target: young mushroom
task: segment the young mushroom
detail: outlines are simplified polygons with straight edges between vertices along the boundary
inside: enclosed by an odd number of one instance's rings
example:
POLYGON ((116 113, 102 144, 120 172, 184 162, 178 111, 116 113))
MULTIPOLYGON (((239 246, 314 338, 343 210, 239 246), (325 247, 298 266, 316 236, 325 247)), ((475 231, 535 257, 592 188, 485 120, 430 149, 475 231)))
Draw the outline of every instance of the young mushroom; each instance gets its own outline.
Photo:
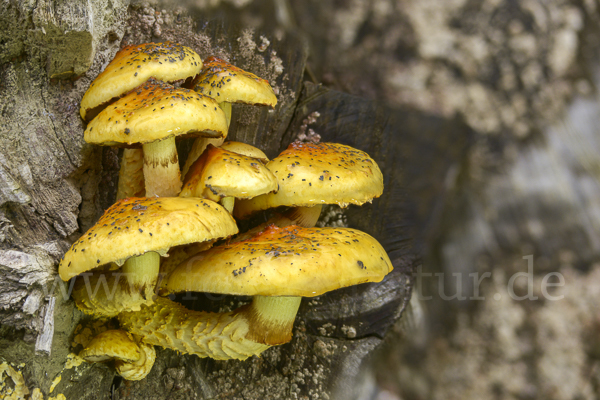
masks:
POLYGON ((121 273, 114 273, 107 279, 103 272, 91 274, 91 279, 78 280, 72 294, 78 307, 88 314, 111 317, 123 310, 132 309, 139 309, 140 305, 152 303, 159 270, 160 256, 164 256, 171 247, 175 246, 227 237, 237 233, 238 229, 232 217, 223 207, 209 200, 194 198, 176 198, 130 198, 119 201, 109 208, 94 226, 72 245, 59 264, 59 275, 65 281, 90 270, 113 262, 122 267, 121 273), (124 280, 119 280, 122 274, 126 276, 124 280), (99 289, 104 282, 104 290, 99 289))
POLYGON ((236 141, 228 141, 218 146, 222 149, 240 154, 260 160, 265 165, 269 160, 265 153, 261 150, 256 147, 242 142, 236 141))
POLYGON ((80 106, 80 114, 85 121, 89 122, 104 108, 112 101, 116 100, 124 94, 142 84, 151 77, 166 82, 171 82, 188 79, 197 75, 201 70, 203 65, 200 56, 190 48, 177 43, 166 42, 162 43, 149 43, 127 46, 117 52, 114 58, 91 84, 82 99, 80 106))
MULTIPOLYGON (((273 107, 277 104, 277 99, 269 82, 216 57, 212 56, 205 59, 203 70, 193 81, 193 89, 216 100, 224 111, 227 119, 227 125, 230 126, 231 116, 231 103, 240 103, 273 107)), ((209 141, 205 139, 199 138, 194 143, 182 170, 185 175, 193 162, 201 155, 209 141)), ((221 143, 211 142, 218 147, 221 143)))
POLYGON ((130 334, 122 330, 107 330, 94 337, 86 347, 78 355, 88 362, 102 362, 114 360, 117 372, 126 380, 142 380, 150 371, 154 363, 156 356, 154 346, 143 343, 137 343, 130 334))
POLYGON ((270 170, 266 168, 260 160, 237 153, 219 148, 209 144, 200 158, 192 165, 185 178, 180 197, 203 197, 221 203, 228 211, 232 212, 235 199, 249 199, 259 195, 275 191, 278 189, 277 179, 270 170))
POLYGON ((237 202, 234 212, 235 218, 245 218, 254 212, 282 206, 296 207, 286 214, 292 223, 306 227, 314 227, 319 217, 323 204, 336 204, 342 207, 352 204, 361 205, 381 195, 383 191, 383 176, 377 164, 367 153, 342 144, 330 143, 313 143, 293 142, 285 151, 265 165, 278 177, 279 189, 276 193, 270 193, 237 202))
POLYGON ((179 89, 151 77, 150 79, 104 110, 93 120, 88 125, 83 138, 89 143, 104 145, 133 146, 142 144, 144 159, 144 176, 146 188, 146 196, 176 196, 182 187, 175 141, 175 136, 188 135, 215 137, 225 137, 227 133, 227 126, 224 114, 213 99, 187 89, 179 89))
POLYGON ((139 312, 123 312, 118 317, 122 327, 135 335, 139 335, 144 342, 188 353, 220 359, 234 358, 241 359, 258 354, 271 346, 291 341, 293 324, 302 296, 313 297, 335 289, 367 282, 378 282, 394 268, 382 246, 368 234, 350 228, 304 228, 296 226, 281 228, 270 226, 248 240, 215 247, 195 256, 179 265, 170 275, 166 288, 171 293, 191 291, 253 296, 252 303, 227 313, 211 313, 189 310, 167 299, 160 298, 151 306, 143 306, 139 312))

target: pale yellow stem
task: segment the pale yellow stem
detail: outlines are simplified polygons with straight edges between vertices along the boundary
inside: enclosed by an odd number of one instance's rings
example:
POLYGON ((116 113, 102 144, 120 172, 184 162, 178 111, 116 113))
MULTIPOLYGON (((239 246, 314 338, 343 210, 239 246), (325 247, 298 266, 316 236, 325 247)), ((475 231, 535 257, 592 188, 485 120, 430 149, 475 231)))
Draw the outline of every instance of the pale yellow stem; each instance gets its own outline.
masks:
POLYGON ((85 273, 78 277, 73 289, 72 296, 78 308, 85 313, 100 317, 113 317, 124 311, 131 310, 138 311, 143 304, 149 304, 153 303, 154 291, 158 276, 160 258, 158 254, 153 252, 149 252, 137 257, 132 257, 127 260, 120 271, 85 273))
POLYGON ((156 285, 160 268, 160 255, 155 252, 147 252, 141 255, 127 259, 122 268, 122 272, 124 273, 131 288, 136 292, 141 293, 144 298, 152 298, 154 294, 154 290, 156 285))
POLYGON ((219 103, 220 108, 224 111, 226 118, 227 122, 227 126, 229 127, 231 122, 232 108, 232 104, 228 102, 223 102, 219 103))
POLYGON ((143 172, 143 150, 141 149, 124 149, 120 166, 118 188, 116 198, 118 200, 130 197, 143 197, 145 194, 145 186, 143 172))
POLYGON ((146 188, 146 197, 160 196, 171 197, 177 196, 181 190, 182 184, 180 174, 178 158, 174 137, 170 137, 166 139, 149 143, 143 145, 144 161, 144 176, 146 188))
POLYGON ((233 211, 235 203, 235 197, 227 196, 229 197, 225 197, 221 198, 220 202, 227 211, 231 214, 233 213, 233 211))

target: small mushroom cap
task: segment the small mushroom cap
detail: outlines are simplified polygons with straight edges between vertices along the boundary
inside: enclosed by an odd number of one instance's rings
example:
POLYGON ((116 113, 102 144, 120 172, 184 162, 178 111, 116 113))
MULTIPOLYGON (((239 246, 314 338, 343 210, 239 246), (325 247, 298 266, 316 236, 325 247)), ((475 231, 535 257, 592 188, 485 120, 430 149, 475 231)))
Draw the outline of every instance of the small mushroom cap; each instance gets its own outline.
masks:
POLYGON ((171 198, 167 197, 137 198, 132 197, 118 201, 106 211, 96 224, 71 246, 59 264, 59 273, 62 280, 67 280, 81 273, 111 262, 122 265, 127 258, 153 251, 163 255, 173 246, 205 241, 230 236, 238 232, 235 221, 223 207, 213 201, 196 198, 171 198))
POLYGON ((107 330, 94 337, 88 344, 85 349, 80 352, 79 356, 90 362, 100 362, 112 359, 116 359, 127 362, 134 362, 141 358, 141 351, 139 347, 133 339, 130 334, 122 330, 107 330))
POLYGON ((358 230, 347 228, 302 228, 294 225, 282 228, 271 225, 250 239, 216 247, 199 254, 180 264, 172 273, 166 286, 169 292, 193 291, 241 295, 286 296, 316 296, 332 290, 366 282, 378 282, 393 269, 392 265, 383 247, 372 237, 358 230))
POLYGON ((261 150, 251 145, 242 142, 234 141, 228 141, 221 144, 220 148, 250 157, 259 159, 262 163, 267 163, 269 160, 265 153, 261 150))
POLYGON ((382 195, 383 189, 383 176, 377 164, 367 153, 342 144, 330 143, 313 143, 293 142, 287 149, 274 159, 267 163, 267 167, 277 176, 280 186, 278 192, 259 196, 249 200, 242 200, 237 203, 233 214, 239 218, 243 218, 256 211, 282 206, 306 207, 321 204, 336 204, 342 207, 352 204, 360 205, 382 195))
POLYGON ((126 46, 118 52, 102 73, 93 81, 81 102, 80 114, 85 121, 88 111, 126 93, 144 82, 152 76, 163 81, 172 81, 184 79, 197 75, 203 66, 200 56, 191 49, 180 44, 169 42, 164 43, 150 43, 126 46))
POLYGON ((163 82, 151 78, 104 110, 89 123, 84 133, 85 142, 102 145, 119 146, 136 145, 186 134, 193 134, 206 137, 226 137, 228 128, 225 114, 215 101, 211 98, 187 89, 176 88, 163 82))
POLYGON ((259 105, 265 105, 273 107, 277 104, 277 99, 271 87, 267 81, 241 69, 217 57, 212 56, 205 59, 204 67, 201 73, 195 80, 194 90, 213 98, 218 102, 241 103, 259 105))
POLYGON ((180 197, 202 197, 217 201, 222 197, 251 198, 266 193, 272 192, 278 189, 277 179, 273 174, 260 160, 220 148, 209 144, 199 159, 194 162, 186 175, 180 197))

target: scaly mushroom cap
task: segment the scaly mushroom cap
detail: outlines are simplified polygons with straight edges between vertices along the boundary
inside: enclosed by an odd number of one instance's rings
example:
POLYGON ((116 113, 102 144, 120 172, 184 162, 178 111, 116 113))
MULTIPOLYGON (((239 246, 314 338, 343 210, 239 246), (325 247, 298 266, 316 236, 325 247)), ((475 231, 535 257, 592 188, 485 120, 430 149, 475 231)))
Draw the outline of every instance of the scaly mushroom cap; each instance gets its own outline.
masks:
POLYGON ((166 287, 169 292, 193 291, 241 295, 284 296, 316 296, 332 290, 366 282, 378 282, 393 269, 392 265, 384 249, 374 238, 358 230, 347 228, 304 228, 293 226, 281 228, 272 225, 250 239, 226 245, 218 246, 199 254, 180 264, 171 274, 166 287))
POLYGON ((200 56, 191 49, 185 46, 170 42, 163 43, 150 43, 126 46, 118 52, 102 73, 93 81, 81 102, 80 114, 84 120, 89 120, 88 112, 131 90, 145 81, 152 76, 163 81, 176 81, 197 75, 202 68, 202 62, 200 56))
POLYGON ((90 362, 100 362, 115 359, 130 363, 139 360, 142 355, 139 347, 127 332, 120 330, 107 330, 94 337, 88 344, 85 349, 80 352, 79 356, 90 362))
POLYGON ((269 160, 265 153, 261 150, 251 145, 242 142, 234 141, 228 141, 219 146, 222 149, 230 151, 250 157, 259 159, 262 163, 267 163, 269 160))
POLYGON ((185 134, 194 134, 207 137, 226 137, 228 127, 224 112, 212 98, 197 93, 191 90, 177 88, 153 78, 150 79, 104 110, 89 123, 84 133, 85 142, 102 145, 119 146, 142 144, 185 134))
POLYGON ((277 176, 280 188, 278 192, 259 196, 249 200, 242 200, 236 203, 234 215, 239 218, 243 218, 256 211, 281 206, 305 207, 323 204, 336 204, 342 207, 352 204, 360 205, 380 196, 383 191, 383 176, 377 164, 364 152, 345 145, 333 143, 313 143, 293 142, 287 149, 274 159, 267 163, 267 167, 277 176))
POLYGON ((128 258, 152 251, 164 255, 173 246, 210 240, 230 236, 238 232, 235 221, 223 207, 213 201, 194 198, 179 198, 158 197, 154 198, 129 198, 119 201, 109 208, 99 220, 84 236, 74 243, 64 256, 59 265, 59 274, 63 280, 67 280, 81 273, 110 262, 114 262, 120 265, 128 258))
POLYGON ((224 102, 235 103, 235 102, 248 104, 263 105, 274 107, 277 103, 277 99, 271 87, 267 81, 241 69, 217 57, 212 56, 205 59, 203 70, 195 80, 194 90, 198 92, 211 97, 220 103, 224 102))
POLYGON ((202 197, 217 201, 223 197, 250 198, 277 190, 278 186, 277 179, 264 165, 260 160, 230 151, 224 150, 209 144, 200 158, 193 164, 186 175, 180 197, 202 197))

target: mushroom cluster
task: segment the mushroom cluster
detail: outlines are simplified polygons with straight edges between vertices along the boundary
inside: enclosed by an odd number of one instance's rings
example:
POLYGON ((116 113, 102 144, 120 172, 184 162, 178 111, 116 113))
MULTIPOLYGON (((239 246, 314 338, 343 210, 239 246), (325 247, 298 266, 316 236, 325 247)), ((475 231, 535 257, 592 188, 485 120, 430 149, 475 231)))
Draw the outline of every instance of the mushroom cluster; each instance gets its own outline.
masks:
POLYGON ((188 47, 168 42, 124 47, 91 85, 81 101, 81 117, 88 123, 83 138, 93 144, 124 147, 116 203, 66 252, 58 268, 62 280, 76 279, 72 296, 81 311, 99 318, 117 318, 122 329, 106 331, 93 339, 80 355, 90 362, 113 360, 118 373, 128 380, 142 379, 151 369, 155 358, 154 345, 213 359, 244 359, 291 340, 294 321, 302 298, 316 296, 335 289, 367 282, 380 282, 393 268, 384 248, 368 234, 349 228, 314 228, 323 204, 363 204, 381 195, 384 181, 378 166, 365 152, 340 144, 295 142, 271 162, 261 150, 240 142, 226 142, 233 102, 275 107, 277 100, 269 82, 213 56, 202 63, 200 56, 188 47), (231 312, 215 313, 190 310, 166 296, 189 291, 252 296, 252 302, 231 312), (288 207, 264 224, 239 234, 236 220, 266 209, 288 207), (181 175, 175 139, 193 135, 197 137, 181 175))

